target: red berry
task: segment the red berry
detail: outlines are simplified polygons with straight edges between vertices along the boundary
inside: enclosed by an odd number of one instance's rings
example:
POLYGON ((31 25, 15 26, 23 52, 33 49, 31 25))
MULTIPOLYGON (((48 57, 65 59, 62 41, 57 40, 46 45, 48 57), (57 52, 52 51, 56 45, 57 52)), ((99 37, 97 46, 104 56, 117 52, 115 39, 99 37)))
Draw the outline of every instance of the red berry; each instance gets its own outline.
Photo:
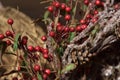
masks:
POLYGON ((66 12, 70 12, 71 10, 71 8, 67 6, 65 9, 66 12))
POLYGON ((12 32, 8 30, 8 32, 7 30, 5 34, 7 35, 5 36, 9 36, 13 37, 13 36, 12 32))
POLYGON ((64 30, 65 32, 69 32, 70 28, 69 30, 69 27, 65 27, 64 30))
POLYGON ((59 32, 61 32, 63 29, 63 27, 61 26, 57 26, 56 30, 59 32))
POLYGON ((46 80, 48 76, 48 75, 44 73, 43 75, 43 79, 46 80))
POLYGON ((92 18, 92 15, 91 14, 87 14, 86 18, 92 18))
POLYGON ((61 5, 61 9, 65 9, 66 7, 66 6, 63 2, 61 5))
POLYGON ((58 21, 57 26, 61 26, 61 22, 60 24, 58 21))
POLYGON ((120 5, 117 4, 115 5, 114 6, 115 9, 119 9, 120 7, 120 5))
POLYGON ((65 16, 65 20, 70 20, 71 16, 68 14, 66 15, 65 16))
POLYGON ((4 39, 5 38, 4 34, 0 34, 0 40, 4 39))
POLYGON ((53 6, 49 6, 48 9, 49 12, 53 12, 54 9, 53 6))
POLYGON ((88 27, 86 26, 88 25, 81 25, 82 30, 83 30, 88 27))
POLYGON ((43 54, 48 54, 49 53, 48 49, 42 49, 43 54))
POLYGON ((34 71, 40 71, 40 65, 36 64, 34 66, 34 71))
POLYGON ((54 5, 56 8, 60 7, 60 3, 56 1, 54 4, 54 5))
POLYGON ((27 36, 23 36, 22 39, 22 41, 21 41, 23 45, 26 45, 28 40, 28 37, 27 36))
POLYGON ((97 18, 93 18, 92 21, 94 24, 97 20, 97 18))
POLYGON ((49 36, 54 37, 55 37, 55 32, 54 31, 50 31, 49 34, 49 36))
POLYGON ((98 14, 98 11, 96 9, 94 12, 94 15, 98 14))
POLYGON ((48 54, 45 53, 44 55, 43 53, 43 57, 46 59, 48 59, 49 58, 48 54))
POLYGON ((79 25, 76 27, 76 31, 79 31, 77 32, 82 31, 82 29, 80 25, 79 25))
POLYGON ((40 46, 36 46, 35 49, 36 51, 40 51, 41 49, 41 47, 40 46))
POLYGON ((6 40, 6 42, 8 46, 11 45, 11 41, 10 40, 6 40))
POLYGON ((8 19, 7 23, 11 25, 14 23, 13 19, 9 18, 11 19, 8 19))
POLYGON ((96 0, 95 3, 98 7, 99 6, 101 5, 101 1, 100 0, 96 0))
POLYGON ((46 36, 42 36, 41 39, 42 41, 46 41, 47 39, 47 37, 46 36))
POLYGON ((48 75, 52 74, 51 73, 51 70, 49 69, 45 69, 45 73, 48 75))
POLYGON ((84 0, 84 4, 87 5, 89 4, 89 0, 84 0))
POLYGON ((38 80, 37 77, 33 77, 32 80, 38 80))
POLYGON ((28 50, 31 52, 35 51, 34 50, 34 47, 32 46, 28 46, 28 50))
POLYGON ((74 32, 75 30, 75 28, 74 27, 70 27, 70 32, 74 32))
POLYGON ((81 25, 82 24, 85 24, 86 21, 82 19, 83 20, 80 20, 81 25))

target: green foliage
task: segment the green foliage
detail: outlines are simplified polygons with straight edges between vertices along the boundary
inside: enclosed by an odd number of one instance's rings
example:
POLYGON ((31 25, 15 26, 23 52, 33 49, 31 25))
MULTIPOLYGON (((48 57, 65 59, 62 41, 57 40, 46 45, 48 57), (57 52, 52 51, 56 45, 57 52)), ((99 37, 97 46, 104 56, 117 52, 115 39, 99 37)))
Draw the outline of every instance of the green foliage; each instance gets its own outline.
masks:
POLYGON ((63 55, 64 50, 62 46, 61 45, 58 49, 57 47, 57 52, 59 55, 63 55))
POLYGON ((42 77, 39 72, 37 74, 38 80, 42 80, 42 77))
POLYGON ((44 17, 43 20, 45 23, 46 25, 48 20, 49 21, 50 18, 48 18, 50 13, 51 12, 47 11, 44 13, 44 17))
POLYGON ((18 48, 18 41, 21 35, 22 34, 17 34, 15 37, 13 48, 13 49, 15 52, 18 48))
POLYGON ((75 33, 73 32, 69 34, 69 42, 75 37, 75 33))
POLYGON ((62 69, 61 74, 62 74, 66 72, 70 71, 76 68, 76 65, 72 63, 67 65, 62 69))

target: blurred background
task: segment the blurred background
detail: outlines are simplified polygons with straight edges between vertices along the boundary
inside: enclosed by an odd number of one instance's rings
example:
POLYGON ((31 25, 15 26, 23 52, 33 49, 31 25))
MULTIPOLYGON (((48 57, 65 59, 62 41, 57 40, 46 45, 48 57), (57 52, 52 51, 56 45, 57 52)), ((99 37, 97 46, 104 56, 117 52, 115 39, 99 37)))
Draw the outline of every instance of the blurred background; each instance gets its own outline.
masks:
POLYGON ((43 8, 47 5, 42 4, 41 6, 40 1, 43 1, 41 0, 0 0, 0 1, 3 5, 4 6, 9 6, 17 9, 18 7, 20 11, 21 11, 32 18, 35 19, 39 17, 43 16, 44 11, 43 8))
MULTIPOLYGON (((20 9, 18 10, 22 12, 31 18, 33 20, 37 19, 38 18, 42 18, 44 14, 45 10, 46 12, 45 6, 46 8, 49 4, 48 3, 42 4, 39 3, 42 1, 46 1, 44 0, 0 0, 0 2, 1 2, 3 6, 8 7, 6 6, 12 7, 16 9, 20 9)), ((45 26, 45 24, 44 23, 39 21, 38 23, 41 27, 42 25, 42 27, 44 30, 45 31, 46 31, 45 26)), ((78 9, 78 16, 77 14, 76 18, 79 18, 79 10, 81 9, 78 9)), ((120 0, 115 0, 115 3, 118 3, 120 0)), ((59 0, 57 1, 63 2, 66 0, 59 0)))
MULTIPOLYGON (((40 4, 41 1, 45 1, 43 0, 0 0, 0 1, 3 5, 4 6, 9 6, 17 9, 17 7, 18 7, 20 11, 21 11, 32 18, 33 19, 35 19, 43 16, 45 9, 44 8, 49 4, 40 4)), ((118 3, 120 0, 115 0, 115 3, 118 3)), ((59 0, 58 1, 62 2, 65 0, 59 0)))

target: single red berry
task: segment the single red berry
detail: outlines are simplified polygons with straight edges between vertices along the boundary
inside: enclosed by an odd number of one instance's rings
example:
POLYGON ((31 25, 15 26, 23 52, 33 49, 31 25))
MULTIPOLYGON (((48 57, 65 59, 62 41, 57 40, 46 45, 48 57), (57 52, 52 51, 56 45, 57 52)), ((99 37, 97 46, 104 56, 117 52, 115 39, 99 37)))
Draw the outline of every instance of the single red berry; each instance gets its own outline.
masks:
POLYGON ((40 65, 36 64, 34 66, 34 71, 40 71, 40 65))
POLYGON ((83 19, 81 20, 80 21, 81 24, 85 24, 87 22, 83 19))
POLYGON ((22 41, 21 41, 23 45, 26 45, 28 40, 28 37, 27 36, 23 36, 22 39, 22 41))
POLYGON ((60 3, 56 1, 54 4, 54 5, 56 8, 60 7, 60 3))
POLYGON ((94 24, 97 20, 97 18, 93 18, 92 21, 94 24))
POLYGON ((46 41, 47 39, 47 37, 46 36, 42 36, 41 39, 42 41, 46 41))
POLYGON ((11 41, 10 40, 6 40, 6 42, 8 46, 11 45, 11 41))
POLYGON ((31 52, 35 51, 34 50, 34 47, 32 46, 28 46, 28 50, 31 52))
POLYGON ((75 28, 74 27, 70 27, 70 32, 74 32, 75 30, 75 28))
POLYGON ((45 73, 48 75, 52 74, 51 73, 51 70, 49 69, 45 69, 45 73))
POLYGON ((65 9, 66 7, 66 6, 63 2, 61 5, 61 9, 65 9))
POLYGON ((43 54, 48 54, 49 53, 48 49, 42 49, 43 54))
POLYGON ((5 38, 4 34, 0 34, 0 40, 4 39, 5 38))
POLYGON ((84 0, 84 4, 87 5, 89 4, 89 0, 84 0))
POLYGON ((86 26, 88 25, 83 24, 85 25, 81 25, 82 30, 83 30, 88 27, 86 26))
POLYGON ((32 80, 38 80, 37 77, 33 77, 32 80))
POLYGON ((43 79, 46 80, 48 76, 48 75, 44 73, 43 75, 43 79))
POLYGON ((61 32, 63 29, 63 27, 61 26, 57 26, 56 30, 59 32, 61 32))
POLYGON ((65 32, 69 32, 70 28, 69 30, 69 27, 65 27, 64 30, 65 32))
POLYGON ((101 1, 100 0, 96 0, 95 3, 98 7, 99 6, 101 5, 101 1))
POLYGON ((54 31, 50 31, 49 34, 49 36, 54 37, 55 37, 55 32, 54 31))
POLYGON ((116 9, 119 9, 120 7, 120 5, 118 4, 114 5, 115 10, 116 9))
POLYGON ((91 17, 92 19, 92 15, 91 14, 87 14, 86 18, 90 19, 91 17))
POLYGON ((82 32, 82 29, 80 25, 79 25, 76 27, 76 31, 80 32, 81 30, 82 32))
POLYGON ((65 9, 66 12, 70 12, 71 10, 71 8, 67 6, 65 9))
POLYGON ((13 36, 12 32, 8 30, 8 31, 5 32, 6 36, 9 36, 13 37, 13 36))
POLYGON ((58 21, 57 26, 61 26, 61 22, 60 24, 58 21))
POLYGON ((8 19, 7 23, 11 25, 14 23, 13 19, 9 18, 11 19, 8 19))
POLYGON ((65 20, 70 20, 71 16, 68 14, 66 15, 65 16, 65 20))
POLYGON ((36 51, 40 51, 41 49, 41 47, 40 46, 36 46, 35 49, 36 51))
POLYGON ((49 6, 48 9, 49 12, 53 12, 54 9, 53 6, 49 6))
POLYGON ((94 12, 94 15, 98 14, 98 11, 96 9, 94 12))
POLYGON ((48 59, 49 58, 48 54, 44 53, 46 54, 43 54, 44 59, 48 59))

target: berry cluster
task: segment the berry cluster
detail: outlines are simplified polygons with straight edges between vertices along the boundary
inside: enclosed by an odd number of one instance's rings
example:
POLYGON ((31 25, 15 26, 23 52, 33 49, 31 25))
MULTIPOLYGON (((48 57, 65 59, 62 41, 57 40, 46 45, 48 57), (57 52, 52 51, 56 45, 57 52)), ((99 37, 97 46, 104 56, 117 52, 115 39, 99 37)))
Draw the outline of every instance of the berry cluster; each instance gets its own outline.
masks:
MULTIPOLYGON (((14 37, 14 32, 13 32, 9 30, 8 30, 4 33, 6 34, 1 34, 0 32, 0 41, 3 40, 7 43, 8 47, 9 46, 13 43, 11 43, 12 39, 10 39, 14 37)), ((9 25, 11 25, 12 27, 13 21, 12 19, 8 19, 8 21, 7 21, 9 25)))
MULTIPOLYGON (((19 35, 18 38, 18 40, 16 40, 16 36, 17 34, 15 33, 13 28, 12 27, 13 23, 14 23, 13 19, 8 19, 8 21, 7 21, 10 26, 11 26, 12 30, 13 31, 8 30, 4 33, 6 34, 0 34, 0 41, 5 42, 6 42, 7 46, 11 46, 13 48, 14 45, 17 45, 18 46, 18 50, 21 50, 22 49, 24 53, 25 54, 20 54, 20 57, 18 54, 19 60, 18 58, 19 65, 17 70, 20 71, 22 71, 23 67, 22 69, 22 66, 27 66, 27 68, 29 68, 32 72, 33 73, 35 74, 33 75, 31 75, 31 79, 29 80, 38 80, 37 75, 38 73, 44 75, 41 77, 45 80, 46 80, 51 73, 51 70, 47 68, 42 68, 42 65, 38 64, 38 62, 41 56, 40 56, 41 54, 43 58, 49 62, 52 61, 52 57, 53 59, 51 52, 50 54, 47 48, 44 48, 39 46, 35 46, 35 47, 31 45, 28 46, 28 37, 26 36, 19 35), (28 65, 23 65, 23 63, 21 63, 22 62, 31 64, 34 66, 28 65), (30 59, 30 63, 29 61, 30 59), (20 59, 20 62, 19 61, 20 59)), ((22 73, 23 77, 23 79, 29 79, 29 77, 26 77, 26 74, 22 73)), ((44 41, 48 40, 47 39, 46 36, 43 36, 41 39, 44 41)), ((18 80, 18 78, 16 77, 14 77, 13 80, 18 80)), ((25 70, 27 70, 26 68, 25 70)))
MULTIPOLYGON (((99 17, 94 17, 99 13, 97 9, 100 7, 103 7, 104 2, 103 2, 100 0, 95 0, 94 4, 91 2, 93 1, 88 0, 84 0, 84 3, 86 6, 90 6, 91 4, 97 6, 96 7, 96 8, 90 11, 89 12, 83 19, 78 20, 78 22, 75 22, 78 24, 73 24, 73 18, 72 20, 73 15, 74 15, 72 11, 73 11, 73 7, 72 9, 71 5, 65 3, 61 3, 57 1, 52 1, 51 5, 49 7, 48 5, 48 10, 52 15, 54 17, 53 21, 51 25, 52 29, 49 33, 48 31, 48 36, 51 36, 58 44, 64 42, 62 41, 67 41, 68 44, 69 42, 70 34, 73 33, 74 33, 75 36, 85 29, 86 29, 88 25, 91 21, 93 23, 97 22, 98 18, 99 17), (54 21, 57 16, 58 18, 58 19, 57 25, 56 22, 54 21), (61 20, 61 18, 64 22, 65 20, 65 24, 62 23, 58 20, 61 20)), ((47 36, 43 36, 41 39, 42 41, 46 41, 47 40, 47 36)))
MULTIPOLYGON (((93 0, 95 1, 89 0, 83 0, 83 5, 87 7, 88 9, 89 10, 85 13, 84 10, 83 11, 81 7, 81 12, 82 12, 86 14, 83 16, 85 17, 77 17, 80 19, 75 19, 75 13, 78 10, 73 7, 77 7, 77 5, 71 5, 72 0, 69 1, 69 3, 62 3, 56 0, 53 0, 48 8, 47 7, 47 12, 49 12, 52 17, 48 22, 50 29, 48 28, 47 27, 48 31, 47 35, 43 35, 40 39, 47 45, 44 47, 40 45, 32 46, 34 45, 28 45, 28 43, 29 37, 27 36, 17 35, 14 30, 12 26, 14 22, 12 19, 8 19, 7 23, 11 26, 11 30, 8 30, 4 33, 6 34, 0 34, 0 39, 1 43, 2 41, 6 42, 7 46, 11 46, 11 47, 21 51, 24 53, 22 54, 17 55, 18 59, 19 66, 18 67, 18 71, 27 71, 30 76, 31 77, 25 77, 28 76, 24 73, 22 73, 23 79, 26 80, 38 80, 38 75, 41 75, 44 80, 45 80, 50 76, 52 72, 55 72, 52 76, 56 77, 60 77, 62 75, 60 74, 59 74, 62 70, 62 61, 60 64, 62 53, 63 55, 64 51, 71 40, 72 39, 83 31, 88 27, 89 23, 91 23, 93 24, 97 22, 99 17, 98 15, 100 10, 103 10, 100 8, 104 8, 104 1, 100 0, 93 0), (60 67, 60 72, 57 72, 59 70, 51 69, 51 67, 56 67, 54 68, 60 67), (49 43, 51 43, 50 45, 53 49, 51 54, 51 52, 48 46, 49 43), (89 9, 91 6, 95 6, 94 9, 89 9), (46 62, 44 65, 41 60, 45 60, 46 62), (54 64, 55 60, 58 64, 59 65, 54 64), (46 66, 46 64, 50 64, 50 68, 49 66, 46 66), (16 34, 17 36, 19 38, 16 38, 16 34), (53 70, 55 71, 51 71, 52 70, 53 70), (73 12, 74 10, 75 12, 73 12), (50 40, 52 41, 49 41, 50 40)), ((86 39, 88 37, 84 38, 75 43, 75 44, 79 43, 83 43, 86 39)), ((117 3, 114 7, 115 10, 119 9, 120 7, 117 3)), ((14 77, 13 80, 17 80, 17 77, 14 77)))

